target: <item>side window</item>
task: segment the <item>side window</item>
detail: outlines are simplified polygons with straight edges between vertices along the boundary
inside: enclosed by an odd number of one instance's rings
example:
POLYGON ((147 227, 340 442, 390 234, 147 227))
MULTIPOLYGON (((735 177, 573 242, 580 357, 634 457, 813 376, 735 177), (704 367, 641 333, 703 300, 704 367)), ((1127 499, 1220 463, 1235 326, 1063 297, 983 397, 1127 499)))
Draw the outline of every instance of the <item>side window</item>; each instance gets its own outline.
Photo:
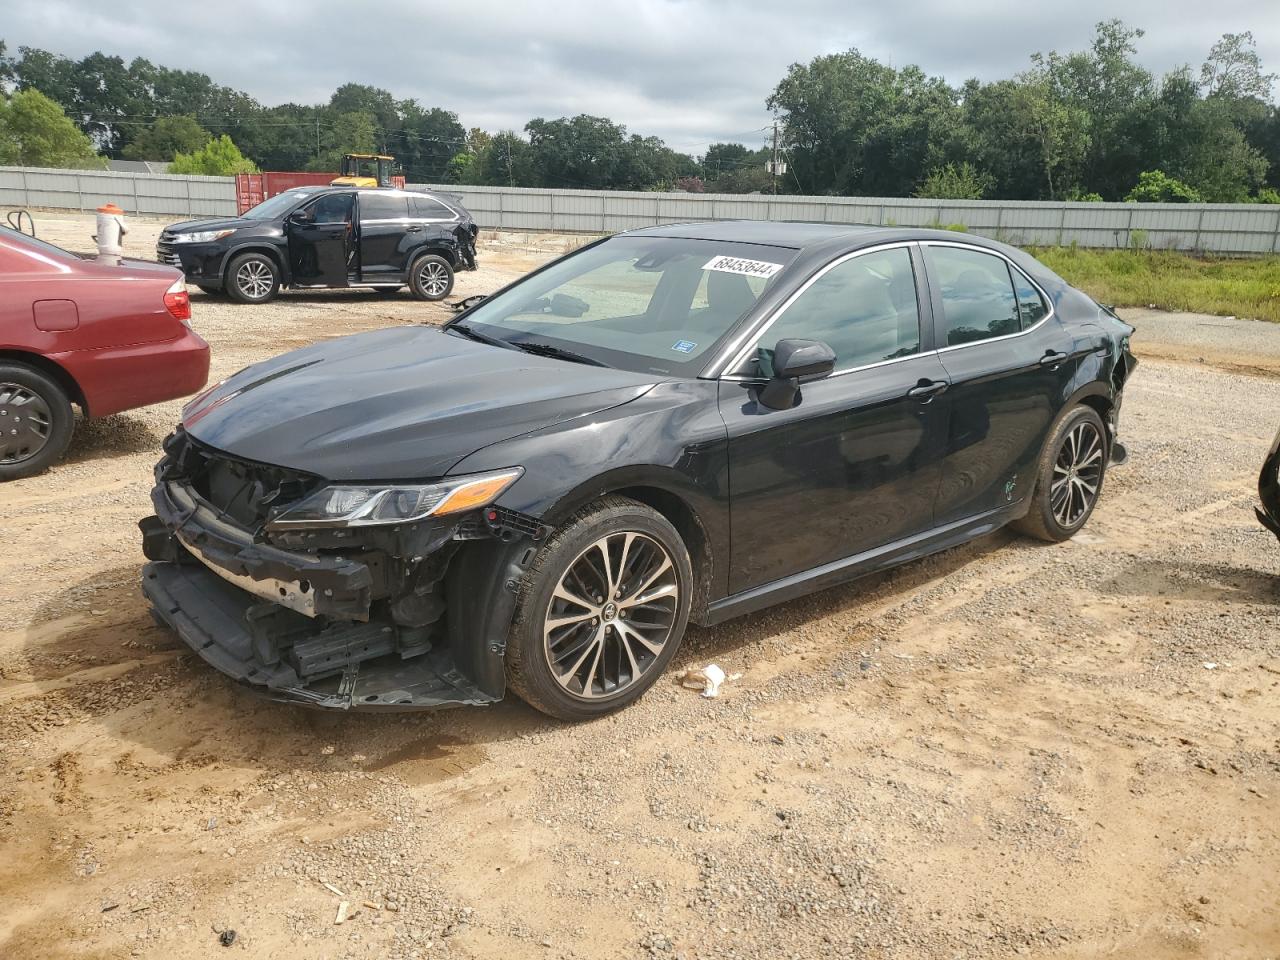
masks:
POLYGON ((360 218, 362 222, 377 220, 396 220, 403 219, 408 216, 406 199, 403 195, 383 194, 372 192, 365 192, 360 194, 360 218))
POLYGON ((773 347, 781 339, 807 339, 825 342, 835 351, 837 371, 916 354, 921 343, 914 273, 909 249, 903 247, 861 255, 836 265, 811 284, 766 331, 758 357, 763 374, 770 375, 773 347))
POLYGON ((325 194, 316 199, 306 210, 313 222, 318 224, 329 223, 343 223, 350 220, 353 203, 353 195, 348 193, 338 193, 334 194, 325 194))
POLYGON ((438 201, 428 197, 413 196, 409 198, 410 216, 418 218, 437 220, 451 220, 455 218, 454 212, 438 201))
POLYGON ((1048 307, 1039 291, 1018 268, 1011 268, 1011 273, 1020 314, 1022 331, 1028 329, 1048 314, 1048 307))
POLYGON ((1019 309, 1006 263, 1002 258, 977 251, 955 247, 926 246, 932 278, 939 286, 943 309, 943 345, 954 346, 1015 333, 1020 330, 1019 309))

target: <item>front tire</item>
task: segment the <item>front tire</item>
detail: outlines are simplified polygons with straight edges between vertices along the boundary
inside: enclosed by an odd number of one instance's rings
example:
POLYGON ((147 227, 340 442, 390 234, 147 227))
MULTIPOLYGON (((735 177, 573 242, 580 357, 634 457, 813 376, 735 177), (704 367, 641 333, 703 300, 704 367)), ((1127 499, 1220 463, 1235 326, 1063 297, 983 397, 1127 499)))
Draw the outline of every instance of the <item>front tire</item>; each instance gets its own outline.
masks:
POLYGON ((415 298, 430 301, 443 300, 452 291, 454 283, 454 271, 448 260, 436 254, 425 254, 415 259, 410 271, 410 288, 415 298))
POLYGON ((678 532, 666 518, 645 504, 612 495, 587 506, 562 526, 540 550, 526 575, 505 655, 508 685, 531 706, 563 721, 585 720, 609 714, 634 702, 655 683, 678 649, 688 621, 693 578, 688 552, 678 532))
POLYGON ((259 304, 268 302, 277 295, 280 285, 280 272, 273 258, 262 253, 250 252, 235 257, 226 268, 225 288, 229 297, 236 302, 246 304, 259 304))
POLYGON ((22 364, 0 363, 0 482, 31 476, 42 472, 63 456, 70 442, 74 425, 74 414, 67 394, 56 382, 39 370, 22 364))
POLYGON ((1043 450, 1039 461, 1036 486, 1028 514, 1014 525, 1027 535, 1049 542, 1062 542, 1075 535, 1089 519, 1101 494, 1109 454, 1106 428, 1099 414, 1090 406, 1080 405, 1068 411, 1057 424, 1043 450))

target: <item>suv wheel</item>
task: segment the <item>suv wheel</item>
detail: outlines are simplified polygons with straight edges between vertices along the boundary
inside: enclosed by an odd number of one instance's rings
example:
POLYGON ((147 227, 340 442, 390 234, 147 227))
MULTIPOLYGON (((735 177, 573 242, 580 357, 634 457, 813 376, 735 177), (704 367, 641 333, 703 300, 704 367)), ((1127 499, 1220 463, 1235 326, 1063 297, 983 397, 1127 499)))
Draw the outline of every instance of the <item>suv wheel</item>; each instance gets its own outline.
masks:
POLYGON ((1043 450, 1038 467, 1036 487, 1028 514, 1015 525, 1028 535, 1050 542, 1059 542, 1070 538, 1084 526, 1094 509, 1101 493, 1108 459, 1108 439, 1102 419, 1091 407, 1081 405, 1071 409, 1057 424, 1043 450))
POLYGON ((683 637, 689 613, 692 584, 691 562, 681 537, 667 519, 648 506, 622 497, 606 497, 583 509, 557 531, 538 553, 526 577, 506 654, 507 681, 517 694, 536 709, 562 720, 584 720, 608 714, 635 701, 654 684, 675 653, 683 637))
POLYGON ((274 298, 279 290, 280 282, 279 270, 272 258, 262 253, 249 252, 235 257, 227 267, 226 280, 226 293, 236 302, 251 304, 265 303, 274 298))
POLYGON ((66 392, 54 381, 42 372, 22 364, 0 363, 0 482, 39 474, 62 456, 70 442, 74 423, 74 415, 66 392))
POLYGON ((452 267, 446 259, 436 254, 425 254, 414 260, 410 273, 410 285, 413 295, 419 299, 433 301, 443 300, 451 292, 454 282, 454 273, 452 267))

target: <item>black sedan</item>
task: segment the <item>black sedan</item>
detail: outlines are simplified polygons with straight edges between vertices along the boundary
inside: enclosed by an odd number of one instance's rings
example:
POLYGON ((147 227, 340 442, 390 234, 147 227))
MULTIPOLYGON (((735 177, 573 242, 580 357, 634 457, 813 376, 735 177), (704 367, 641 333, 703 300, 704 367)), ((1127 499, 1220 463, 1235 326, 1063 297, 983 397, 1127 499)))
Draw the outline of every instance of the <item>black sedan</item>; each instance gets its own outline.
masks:
POLYGON ((301 187, 273 196, 236 218, 192 220, 174 224, 163 230, 157 245, 157 260, 182 269, 188 281, 210 294, 223 292, 239 303, 264 303, 274 298, 282 287, 305 288, 367 287, 393 293, 407 284, 417 299, 441 300, 452 291, 455 271, 477 269, 475 242, 479 231, 471 216, 456 198, 414 191, 333 187, 301 187))
POLYGON ((1083 527, 1097 503, 1117 439, 1122 390, 1135 364, 1128 345, 1132 328, 1027 255, 1001 243, 951 232, 729 221, 650 228, 601 240, 538 270, 440 327, 394 328, 318 344, 248 368, 190 402, 156 469, 155 516, 144 520, 145 590, 156 611, 205 661, 278 699, 338 708, 419 707, 496 702, 508 686, 541 711, 570 720, 602 715, 638 699, 673 658, 688 623, 711 624, 962 543, 1010 523, 1044 541, 1064 541, 1083 527))

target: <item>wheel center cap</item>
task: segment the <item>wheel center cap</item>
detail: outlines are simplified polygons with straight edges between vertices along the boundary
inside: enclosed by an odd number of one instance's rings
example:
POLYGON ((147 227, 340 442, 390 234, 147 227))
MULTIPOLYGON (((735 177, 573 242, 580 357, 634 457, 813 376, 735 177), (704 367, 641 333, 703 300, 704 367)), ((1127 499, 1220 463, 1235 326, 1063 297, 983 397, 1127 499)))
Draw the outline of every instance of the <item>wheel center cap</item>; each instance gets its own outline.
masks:
POLYGON ((612 602, 608 602, 602 609, 602 616, 604 620, 609 621, 616 619, 618 612, 618 608, 616 604, 612 602))

